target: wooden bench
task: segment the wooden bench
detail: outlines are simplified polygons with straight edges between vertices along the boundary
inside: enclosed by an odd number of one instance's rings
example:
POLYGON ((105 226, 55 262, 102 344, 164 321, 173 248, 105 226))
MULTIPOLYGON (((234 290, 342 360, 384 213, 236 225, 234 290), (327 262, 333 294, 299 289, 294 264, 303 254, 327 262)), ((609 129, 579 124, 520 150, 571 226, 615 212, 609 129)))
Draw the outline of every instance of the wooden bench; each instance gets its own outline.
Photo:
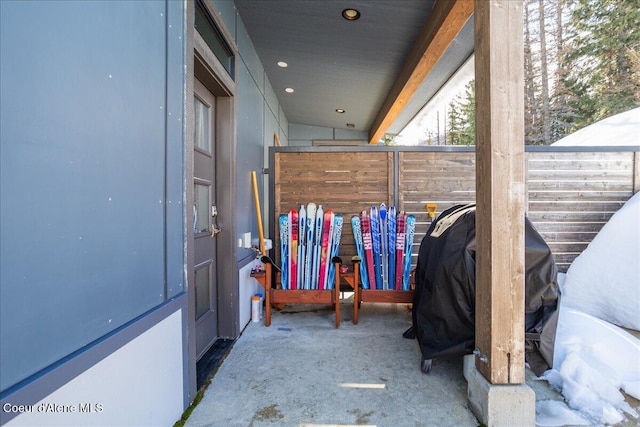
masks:
POLYGON ((341 276, 344 280, 352 289, 354 293, 353 314, 353 323, 358 325, 359 309, 362 302, 381 303, 412 303, 414 296, 414 290, 391 290, 365 289, 361 288, 359 281, 359 267, 361 260, 357 257, 352 258, 353 268, 353 272, 345 273, 341 276))
POLYGON ((335 282, 334 289, 328 290, 322 290, 314 289, 304 290, 282 289, 280 285, 281 271, 268 256, 262 256, 261 260, 265 267, 264 271, 251 273, 251 277, 255 278, 265 290, 265 326, 269 327, 271 324, 271 315, 272 305, 283 304, 319 304, 332 305, 335 312, 335 326, 337 329, 340 325, 340 265, 342 262, 340 258, 336 257, 332 260, 336 269, 335 282))

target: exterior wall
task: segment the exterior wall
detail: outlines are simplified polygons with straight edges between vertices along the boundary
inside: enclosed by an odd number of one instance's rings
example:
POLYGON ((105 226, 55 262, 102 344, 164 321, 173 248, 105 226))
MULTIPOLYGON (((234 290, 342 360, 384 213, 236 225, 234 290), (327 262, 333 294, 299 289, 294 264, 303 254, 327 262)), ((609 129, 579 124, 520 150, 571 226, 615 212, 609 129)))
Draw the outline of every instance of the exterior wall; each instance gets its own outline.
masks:
POLYGON ((318 126, 313 126, 293 123, 289 123, 289 146, 312 146, 312 142, 315 140, 359 140, 368 141, 368 133, 366 132, 344 129, 330 128, 318 126))
MULTIPOLYGON (((151 327, 131 341, 114 350, 113 343, 104 343, 108 355, 44 398, 28 406, 28 411, 8 422, 5 426, 44 426, 99 425, 103 426, 130 425, 163 426, 173 425, 183 411, 182 396, 183 378, 182 374, 183 356, 181 347, 175 344, 181 342, 183 329, 182 310, 178 310, 156 323, 160 316, 154 315, 129 328, 136 329, 150 324, 151 327), (68 406, 72 412, 53 412, 52 404, 68 406)), ((88 352, 97 355, 102 352, 98 346, 88 352)), ((11 406, 17 401, 7 400, 11 406)), ((112 341, 120 341, 116 336, 112 341)))
POLYGON ((186 403, 186 315, 184 243, 183 105, 184 93, 184 3, 170 1, 142 2, 135 1, 99 2, 1 1, 0 6, 0 65, 1 83, 0 133, 1 215, 0 252, 0 422, 15 425, 113 425, 139 422, 151 425, 170 424, 179 418, 186 403), (60 405, 103 404, 100 414, 16 414, 10 405, 37 405, 40 401, 60 405))

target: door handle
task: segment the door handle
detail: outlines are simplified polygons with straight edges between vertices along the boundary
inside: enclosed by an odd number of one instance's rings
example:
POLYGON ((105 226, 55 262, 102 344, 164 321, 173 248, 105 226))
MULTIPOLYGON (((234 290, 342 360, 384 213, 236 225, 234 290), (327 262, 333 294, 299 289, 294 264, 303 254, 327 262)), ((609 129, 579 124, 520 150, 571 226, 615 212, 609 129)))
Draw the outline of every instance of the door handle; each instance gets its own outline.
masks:
POLYGON ((212 229, 211 233, 211 237, 214 237, 218 235, 222 230, 218 228, 215 226, 213 226, 212 229))

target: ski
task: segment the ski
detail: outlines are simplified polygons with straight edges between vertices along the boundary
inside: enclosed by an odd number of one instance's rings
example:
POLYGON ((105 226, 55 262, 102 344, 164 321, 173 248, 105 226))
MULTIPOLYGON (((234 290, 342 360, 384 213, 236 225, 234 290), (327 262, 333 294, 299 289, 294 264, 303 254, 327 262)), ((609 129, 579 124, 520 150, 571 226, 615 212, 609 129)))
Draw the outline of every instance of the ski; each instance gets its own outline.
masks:
POLYGON ((298 241, 299 225, 298 212, 294 209, 290 211, 288 216, 290 233, 289 234, 289 266, 290 270, 288 278, 289 280, 289 289, 297 289, 297 279, 298 267, 297 263, 298 259, 298 241))
POLYGON ((396 228, 397 226, 396 237, 396 247, 395 282, 395 290, 402 290, 403 270, 404 261, 403 259, 405 243, 405 232, 406 216, 403 210, 397 216, 397 221, 396 228))
POLYGON ((330 258, 330 254, 332 242, 332 236, 334 225, 334 215, 331 209, 327 209, 324 213, 324 218, 321 242, 321 248, 318 278, 318 289, 322 290, 327 289, 328 266, 331 262, 330 258))
POLYGON ((287 289, 288 255, 288 214, 281 214, 279 217, 280 241, 280 250, 281 272, 281 285, 282 289, 287 289))
POLYGON ((377 206, 372 206, 370 212, 371 236, 372 240, 374 264, 374 271, 375 289, 382 289, 381 261, 380 228, 380 218, 377 206))
POLYGON ((370 289, 376 289, 375 278, 375 271, 373 253, 373 248, 371 232, 371 223, 369 215, 366 210, 362 212, 361 219, 363 242, 363 247, 365 255, 363 262, 366 262, 368 282, 370 289))
POLYGON ((335 285, 334 283, 335 279, 335 265, 333 262, 334 257, 338 256, 339 252, 339 248, 343 226, 343 216, 340 214, 335 214, 334 221, 334 225, 332 242, 330 254, 328 274, 327 283, 327 289, 334 289, 335 285))
POLYGON ((304 281, 304 289, 311 289, 311 276, 313 260, 313 247, 315 226, 316 206, 314 203, 309 203, 306 210, 307 216, 305 223, 306 229, 306 236, 305 245, 306 245, 304 281))
POLYGON ((397 219, 396 210, 395 206, 390 206, 388 213, 388 283, 388 289, 395 289, 395 273, 396 265, 395 261, 396 251, 396 227, 397 219))
POLYGON ((388 274, 388 238, 387 233, 388 223, 387 210, 386 206, 383 202, 379 207, 380 227, 380 256, 381 264, 380 262, 382 285, 382 289, 389 289, 388 274))
POLYGON ((322 230, 324 215, 324 213, 322 205, 318 205, 316 212, 315 226, 314 233, 314 243, 312 271, 312 289, 318 289, 319 280, 319 269, 321 252, 322 236, 322 230))
POLYGON ((357 254, 360 259, 360 273, 362 285, 363 289, 369 289, 369 283, 367 273, 367 266, 365 257, 365 253, 363 243, 363 233, 362 229, 361 220, 358 215, 354 215, 351 219, 351 224, 355 242, 357 254))
POLYGON ((298 244, 298 259, 297 263, 298 267, 297 280, 297 289, 304 289, 304 272, 305 268, 306 230, 306 210, 304 205, 301 205, 298 217, 299 217, 298 244))
POLYGON ((408 215, 405 223, 406 230, 404 254, 404 259, 402 287, 403 290, 409 290, 410 284, 410 276, 412 256, 412 251, 413 241, 415 230, 415 224, 416 220, 414 215, 408 215))

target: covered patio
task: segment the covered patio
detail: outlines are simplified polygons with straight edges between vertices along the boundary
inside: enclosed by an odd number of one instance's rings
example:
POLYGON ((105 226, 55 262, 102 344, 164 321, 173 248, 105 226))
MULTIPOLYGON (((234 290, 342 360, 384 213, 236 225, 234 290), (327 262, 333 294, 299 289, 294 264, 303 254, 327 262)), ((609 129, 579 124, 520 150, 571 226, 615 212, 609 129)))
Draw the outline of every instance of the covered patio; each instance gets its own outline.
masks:
MULTIPOLYGON (((271 327, 265 327, 263 321, 249 324, 212 377, 201 400, 185 422, 184 426, 341 426, 358 425, 381 426, 477 426, 481 424, 470 409, 467 397, 467 376, 473 356, 467 356, 466 369, 463 357, 435 361, 431 371, 427 376, 420 371, 421 355, 417 341, 403 338, 402 334, 411 324, 411 311, 406 304, 363 304, 358 324, 354 326, 351 296, 342 300, 340 329, 335 328, 333 312, 329 306, 307 305, 292 305, 274 313, 271 327)), ((526 383, 535 393, 536 400, 562 400, 562 396, 550 388, 546 381, 538 380, 527 368, 526 383)))

